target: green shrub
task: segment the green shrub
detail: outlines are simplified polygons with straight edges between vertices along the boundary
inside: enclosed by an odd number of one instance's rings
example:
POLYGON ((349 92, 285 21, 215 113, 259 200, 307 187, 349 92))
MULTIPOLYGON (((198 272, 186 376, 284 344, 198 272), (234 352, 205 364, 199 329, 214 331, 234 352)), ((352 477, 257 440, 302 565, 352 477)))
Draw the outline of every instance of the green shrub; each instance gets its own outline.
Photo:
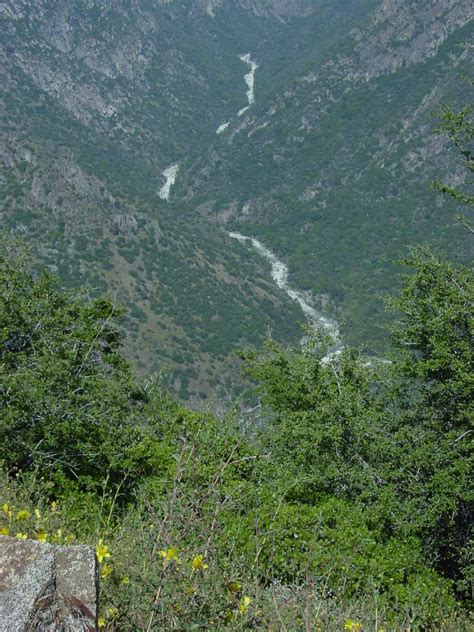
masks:
POLYGON ((147 431, 142 422, 143 409, 147 398, 120 352, 121 340, 117 326, 121 312, 107 299, 92 299, 77 292, 61 292, 53 278, 46 274, 34 279, 19 260, 9 260, 0 254, 0 368, 2 419, 0 423, 0 458, 11 472, 35 470, 54 481, 61 488, 71 484, 87 487, 98 485, 106 478, 119 485, 126 474, 128 486, 143 475, 146 458, 140 462, 133 459, 137 445, 146 440, 147 431))

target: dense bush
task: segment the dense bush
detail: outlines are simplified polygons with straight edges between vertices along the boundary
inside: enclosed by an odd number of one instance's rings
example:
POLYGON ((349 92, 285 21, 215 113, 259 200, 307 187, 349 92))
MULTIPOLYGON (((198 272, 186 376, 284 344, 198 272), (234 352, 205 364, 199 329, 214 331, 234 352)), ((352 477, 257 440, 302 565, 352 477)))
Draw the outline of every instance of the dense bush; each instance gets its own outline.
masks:
POLYGON ((7 258, 5 240, 0 258, 0 368, 2 420, 0 427, 1 459, 10 472, 34 470, 56 482, 59 490, 73 483, 83 489, 96 487, 107 477, 111 484, 130 486, 145 473, 147 456, 137 458, 138 447, 148 441, 149 427, 141 421, 147 396, 134 377, 120 350, 121 342, 117 321, 121 313, 108 298, 92 299, 77 292, 61 292, 54 278, 45 273, 35 279, 28 271, 24 257, 7 258))

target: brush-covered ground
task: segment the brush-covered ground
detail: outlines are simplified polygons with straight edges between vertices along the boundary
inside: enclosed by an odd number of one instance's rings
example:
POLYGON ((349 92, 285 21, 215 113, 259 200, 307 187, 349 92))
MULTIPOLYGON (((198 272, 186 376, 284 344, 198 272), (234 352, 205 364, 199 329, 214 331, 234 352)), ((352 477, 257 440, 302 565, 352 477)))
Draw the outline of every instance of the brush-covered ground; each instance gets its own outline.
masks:
POLYGON ((369 363, 353 348, 331 356, 330 341, 310 336, 304 348, 286 349, 271 341, 259 352, 243 353, 247 374, 255 381, 261 402, 258 417, 245 423, 235 415, 222 419, 184 409, 152 383, 141 384, 123 355, 117 325, 120 313, 110 300, 60 290, 49 274, 34 278, 11 240, 3 242, 1 265, 2 420, 0 425, 2 470, 0 533, 66 544, 84 542, 96 547, 101 579, 101 627, 106 630, 260 629, 265 630, 468 630, 472 572, 469 540, 472 521, 472 277, 468 270, 437 259, 424 249, 413 252, 402 293, 391 301, 399 316, 393 335, 398 348, 390 363, 369 363))

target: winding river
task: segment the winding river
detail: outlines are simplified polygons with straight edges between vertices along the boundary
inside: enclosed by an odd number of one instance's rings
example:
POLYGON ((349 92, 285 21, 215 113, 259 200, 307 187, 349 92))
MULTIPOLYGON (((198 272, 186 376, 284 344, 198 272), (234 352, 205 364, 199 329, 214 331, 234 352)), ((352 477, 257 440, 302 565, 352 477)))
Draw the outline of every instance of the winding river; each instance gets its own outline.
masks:
MULTIPOLYGON (((237 116, 240 117, 255 103, 255 76, 258 65, 251 58, 251 53, 239 55, 240 60, 248 65, 249 71, 244 77, 245 82, 247 85, 246 95, 248 103, 247 105, 238 111, 237 116)), ((230 121, 222 123, 217 129, 215 133, 220 134, 226 130, 230 126, 230 121)))
POLYGON ((282 261, 277 258, 275 254, 255 238, 243 235, 237 232, 228 232, 230 237, 244 243, 250 242, 255 250, 264 258, 270 262, 271 266, 271 275, 277 286, 285 292, 294 301, 298 303, 310 325, 315 329, 322 329, 328 333, 335 341, 339 341, 339 330, 337 322, 324 316, 308 303, 305 296, 305 293, 290 286, 288 279, 288 267, 282 261))
POLYGON ((248 101, 248 105, 241 109, 238 113, 239 117, 243 115, 255 102, 255 94, 254 90, 255 84, 255 74, 258 66, 254 60, 253 62, 249 53, 239 57, 241 61, 245 63, 249 66, 250 70, 244 77, 246 83, 248 88, 246 94, 248 101))

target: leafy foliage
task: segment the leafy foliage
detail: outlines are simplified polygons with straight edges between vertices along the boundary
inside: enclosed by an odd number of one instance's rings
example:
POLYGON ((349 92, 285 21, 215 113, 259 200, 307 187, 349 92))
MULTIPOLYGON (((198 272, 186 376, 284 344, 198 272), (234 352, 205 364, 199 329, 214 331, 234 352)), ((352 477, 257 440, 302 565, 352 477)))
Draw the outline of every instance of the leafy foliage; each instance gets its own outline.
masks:
MULTIPOLYGON (((474 105, 467 105, 457 112, 451 106, 443 106, 438 115, 440 120, 440 124, 437 131, 449 138, 460 152, 464 160, 464 165, 469 172, 474 172, 474 159, 472 145, 474 138, 474 130, 473 117, 474 105)), ((468 191, 461 190, 458 188, 437 182, 434 187, 438 190, 449 195, 457 201, 466 204, 474 204, 474 196, 468 191)), ((469 84, 474 85, 474 81, 465 79, 469 84)), ((472 187, 472 181, 466 184, 472 187)), ((466 219, 461 215, 465 223, 466 219)), ((474 232, 471 226, 470 231, 474 232)))
POLYGON ((273 473, 281 486, 290 481, 284 498, 313 506, 326 497, 344 498, 368 510, 382 540, 393 537, 418 537, 428 562, 463 585, 470 571, 466 565, 473 518, 472 460, 473 450, 472 423, 473 413, 472 276, 467 269, 442 262, 423 248, 408 262, 413 272, 407 276, 401 296, 389 302, 402 315, 395 329, 395 340, 401 348, 389 364, 369 360, 348 349, 336 356, 317 340, 298 351, 288 351, 271 343, 263 355, 247 354, 247 366, 251 376, 259 381, 264 400, 271 408, 270 427, 263 440, 276 463, 273 473))
POLYGON ((14 471, 37 470, 65 485, 68 480, 75 480, 85 487, 96 485, 107 476, 117 485, 130 465, 130 476, 136 480, 143 473, 134 455, 145 434, 137 423, 147 395, 134 379, 128 363, 119 351, 122 341, 116 324, 121 313, 108 298, 91 299, 76 292, 62 292, 53 278, 46 273, 35 279, 19 258, 9 259, 3 252, 0 259, 1 403, 4 412, 1 428, 2 458, 7 468, 14 471))
POLYGON ((394 330, 395 340, 402 350, 393 367, 394 379, 401 380, 401 400, 403 414, 395 416, 394 439, 402 454, 403 476, 394 469, 397 492, 403 501, 400 506, 400 518, 407 520, 411 529, 421 530, 428 554, 433 562, 454 576, 458 576, 460 560, 469 544, 473 515, 473 491, 471 479, 473 463, 473 441, 472 430, 474 385, 473 372, 473 316, 472 311, 474 291, 471 271, 461 267, 456 268, 434 257, 426 250, 417 251, 408 263, 414 270, 414 274, 407 276, 401 296, 390 303, 403 314, 394 330))
MULTIPOLYGON (((353 348, 334 348, 334 341, 312 333, 299 348, 285 348, 271 339, 261 351, 242 352, 247 375, 256 381, 261 406, 249 432, 233 416, 223 419, 181 408, 151 382, 142 387, 122 353, 118 311, 111 300, 60 289, 51 274, 32 275, 20 244, 3 238, 0 255, 0 392, 3 415, 0 421, 2 495, 0 534, 64 544, 87 541, 95 546, 104 590, 100 626, 109 630, 218 629, 302 629, 331 630, 394 629, 465 631, 473 626, 467 609, 472 602, 473 446, 473 286, 471 270, 442 260, 427 248, 413 249, 399 296, 386 301, 397 313, 392 333, 395 349, 389 361, 370 357, 353 348)), ((452 139, 464 138, 464 116, 447 118, 452 139)), ((123 240, 130 260, 137 255, 123 240)))

